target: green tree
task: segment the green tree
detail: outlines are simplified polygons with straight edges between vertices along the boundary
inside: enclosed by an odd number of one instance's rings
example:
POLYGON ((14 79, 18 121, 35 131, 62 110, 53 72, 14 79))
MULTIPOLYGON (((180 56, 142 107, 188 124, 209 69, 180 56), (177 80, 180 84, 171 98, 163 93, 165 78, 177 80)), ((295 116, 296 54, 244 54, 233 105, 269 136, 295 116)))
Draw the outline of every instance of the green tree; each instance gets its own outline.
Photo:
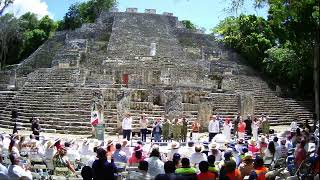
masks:
POLYGON ((47 14, 45 17, 44 15, 44 17, 40 19, 39 24, 39 29, 43 30, 46 34, 48 38, 51 35, 49 34, 53 32, 57 29, 58 25, 58 24, 51 19, 47 14))
POLYGON ((28 12, 24 14, 19 18, 19 22, 22 29, 22 31, 26 31, 31 30, 38 28, 39 22, 36 14, 34 13, 28 12))
POLYGON ((116 5, 116 0, 90 0, 86 2, 72 4, 69 8, 68 11, 64 17, 63 21, 59 22, 59 30, 74 29, 79 27, 84 23, 93 23, 100 14, 102 11, 106 11, 110 9, 112 7, 116 5))
POLYGON ((11 57, 11 61, 12 61, 16 62, 18 57, 12 57, 13 54, 19 54, 19 47, 14 47, 22 44, 22 37, 20 31, 19 21, 11 14, 4 14, 6 15, 0 17, 0 25, 1 23, 0 30, 0 69, 1 69, 6 66, 4 65, 10 64, 10 60, 9 57, 11 57), (13 50, 17 50, 14 53, 13 50))
POLYGON ((195 25, 189 20, 183 20, 181 21, 184 26, 188 29, 192 30, 196 30, 196 25, 195 25))

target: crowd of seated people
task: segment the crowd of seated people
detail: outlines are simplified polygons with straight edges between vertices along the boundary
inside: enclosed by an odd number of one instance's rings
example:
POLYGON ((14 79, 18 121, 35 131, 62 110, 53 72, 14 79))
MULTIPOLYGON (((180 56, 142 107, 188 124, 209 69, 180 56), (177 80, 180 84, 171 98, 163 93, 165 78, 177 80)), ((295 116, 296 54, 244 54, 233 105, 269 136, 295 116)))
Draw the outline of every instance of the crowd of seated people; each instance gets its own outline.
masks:
POLYGON ((224 179, 236 180, 245 179, 275 179, 275 174, 270 173, 281 159, 285 160, 284 168, 288 170, 289 175, 294 176, 299 169, 308 168, 306 177, 309 175, 313 177, 320 173, 320 150, 317 144, 316 138, 306 130, 297 128, 295 132, 270 135, 270 137, 260 136, 258 140, 252 139, 240 139, 223 142, 199 142, 187 141, 183 147, 179 142, 163 143, 149 143, 137 142, 131 148, 127 140, 119 140, 116 142, 110 140, 106 143, 91 139, 69 139, 37 138, 33 135, 28 136, 0 134, 0 180, 13 179, 34 179, 37 175, 50 176, 77 177, 80 179, 91 180, 114 179, 118 178, 129 179, 152 179, 159 180, 172 179, 170 180, 189 179, 207 180, 224 179))

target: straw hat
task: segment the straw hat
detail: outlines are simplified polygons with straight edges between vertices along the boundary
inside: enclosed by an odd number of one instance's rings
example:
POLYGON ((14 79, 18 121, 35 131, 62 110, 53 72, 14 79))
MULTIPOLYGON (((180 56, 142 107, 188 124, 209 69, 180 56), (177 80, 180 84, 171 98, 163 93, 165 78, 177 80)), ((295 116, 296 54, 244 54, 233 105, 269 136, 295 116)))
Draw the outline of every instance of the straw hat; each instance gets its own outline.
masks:
POLYGON ((218 144, 213 142, 213 144, 212 142, 209 146, 210 150, 214 149, 218 149, 218 144))
POLYGON ((113 144, 113 140, 108 140, 107 142, 107 146, 109 146, 113 144))
POLYGON ((244 158, 243 156, 243 160, 253 160, 253 156, 249 153, 245 153, 244 158))
POLYGON ((178 149, 180 147, 180 143, 178 142, 172 142, 171 145, 171 149, 178 149))

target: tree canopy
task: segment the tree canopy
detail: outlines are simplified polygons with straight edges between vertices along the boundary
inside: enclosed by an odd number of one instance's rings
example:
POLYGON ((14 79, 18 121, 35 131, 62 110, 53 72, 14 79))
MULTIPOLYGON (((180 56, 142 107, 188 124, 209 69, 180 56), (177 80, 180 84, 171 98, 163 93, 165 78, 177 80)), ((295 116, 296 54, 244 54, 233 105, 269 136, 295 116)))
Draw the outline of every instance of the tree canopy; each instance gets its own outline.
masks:
POLYGON ((59 30, 63 30, 74 29, 79 27, 84 23, 93 23, 100 14, 102 11, 106 11, 110 9, 112 7, 116 5, 116 0, 90 0, 85 2, 72 4, 69 8, 68 11, 64 17, 62 21, 60 21, 59 26, 59 30))
POLYGON ((42 44, 46 41, 57 28, 57 23, 52 20, 49 16, 45 16, 39 20, 37 16, 38 15, 28 12, 18 18, 15 17, 11 14, 6 14, 0 17, 0 24, 3 24, 0 27, 1 40, 0 41, 0 62, 2 66, 18 63, 23 59, 27 58, 31 54, 42 44))
POLYGON ((195 24, 194 24, 189 20, 183 20, 181 21, 184 26, 188 29, 192 30, 196 30, 197 29, 195 24))
MULTIPOLYGON (((313 66, 314 50, 319 42, 317 35, 319 28, 319 0, 302 0, 298 1, 276 0, 255 0, 254 3, 258 7, 268 3, 269 9, 267 19, 253 15, 241 15, 237 17, 229 17, 220 22, 213 30, 213 32, 222 36, 221 41, 225 43, 228 47, 234 48, 238 52, 246 59, 248 63, 278 82, 299 93, 311 93, 313 89, 312 64, 313 66)), ((232 0, 235 1, 240 1, 240 5, 242 0, 232 0)))

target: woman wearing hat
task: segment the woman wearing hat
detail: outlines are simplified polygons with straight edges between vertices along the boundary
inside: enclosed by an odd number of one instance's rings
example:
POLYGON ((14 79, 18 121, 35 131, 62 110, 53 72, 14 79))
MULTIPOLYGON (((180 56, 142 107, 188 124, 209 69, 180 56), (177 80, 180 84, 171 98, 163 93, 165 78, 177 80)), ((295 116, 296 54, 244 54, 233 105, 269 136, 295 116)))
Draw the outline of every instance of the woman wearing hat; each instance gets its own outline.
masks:
POLYGON ((53 158, 53 162, 55 170, 54 171, 54 175, 56 175, 71 176, 73 172, 74 175, 76 172, 66 156, 67 152, 67 149, 63 146, 61 146, 61 147, 53 158), (69 171, 65 171, 64 168, 67 168, 68 170, 69 171))

